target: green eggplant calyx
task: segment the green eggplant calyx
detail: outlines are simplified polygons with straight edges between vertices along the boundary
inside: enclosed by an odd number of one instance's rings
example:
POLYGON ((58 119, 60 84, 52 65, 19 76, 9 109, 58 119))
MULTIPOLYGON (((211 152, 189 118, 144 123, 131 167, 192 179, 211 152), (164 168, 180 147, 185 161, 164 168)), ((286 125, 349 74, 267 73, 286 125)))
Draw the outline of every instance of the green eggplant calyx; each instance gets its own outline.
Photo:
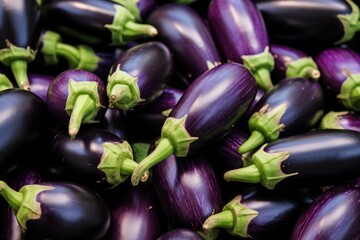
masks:
POLYGON ((348 111, 343 111, 339 112, 333 111, 331 111, 322 117, 321 122, 319 128, 322 129, 344 129, 339 122, 342 116, 351 113, 348 111))
POLYGON ((208 69, 209 70, 215 67, 216 66, 220 65, 222 63, 219 61, 212 62, 208 60, 206 62, 208 69))
POLYGON ((321 75, 317 65, 313 59, 312 57, 305 57, 298 59, 288 63, 287 65, 286 76, 287 78, 298 77, 307 78, 315 80, 319 79, 321 75))
POLYGON ((9 79, 5 74, 1 74, 0 72, 0 91, 7 90, 5 89, 10 89, 14 88, 13 85, 9 79))
POLYGON ((135 161, 138 163, 144 159, 148 154, 149 148, 150 150, 150 145, 149 143, 141 142, 135 142, 131 144, 131 148, 132 148, 135 161))
POLYGON ((114 2, 123 5, 126 9, 130 11, 137 21, 141 22, 142 21, 140 13, 140 11, 137 5, 139 1, 140 0, 111 0, 114 2))
POLYGON ((359 23, 360 13, 359 8, 356 3, 355 3, 351 0, 346 0, 347 4, 348 3, 352 10, 350 14, 338 14, 337 17, 342 25, 344 33, 341 39, 340 39, 333 44, 337 45, 346 42, 353 39, 354 35, 360 30, 360 21, 359 23))
POLYGON ((340 92, 337 96, 343 106, 344 106, 348 109, 356 111, 360 111, 360 74, 349 74, 347 79, 342 84, 340 92))
POLYGON ((79 45, 77 46, 79 53, 79 60, 78 65, 74 68, 79 69, 81 69, 86 70, 92 72, 97 68, 99 63, 101 59, 97 56, 95 52, 90 46, 86 45, 79 45))

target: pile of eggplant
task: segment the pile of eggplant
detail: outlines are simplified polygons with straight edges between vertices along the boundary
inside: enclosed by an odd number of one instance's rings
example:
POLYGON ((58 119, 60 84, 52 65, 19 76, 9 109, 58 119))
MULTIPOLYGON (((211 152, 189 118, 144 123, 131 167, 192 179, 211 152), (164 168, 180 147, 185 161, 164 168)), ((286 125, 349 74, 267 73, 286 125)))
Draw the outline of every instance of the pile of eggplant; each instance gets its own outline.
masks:
POLYGON ((0 0, 0 240, 180 240, 277 239, 281 240, 360 239, 360 32, 360 1, 353 0, 12 0, 0 0))

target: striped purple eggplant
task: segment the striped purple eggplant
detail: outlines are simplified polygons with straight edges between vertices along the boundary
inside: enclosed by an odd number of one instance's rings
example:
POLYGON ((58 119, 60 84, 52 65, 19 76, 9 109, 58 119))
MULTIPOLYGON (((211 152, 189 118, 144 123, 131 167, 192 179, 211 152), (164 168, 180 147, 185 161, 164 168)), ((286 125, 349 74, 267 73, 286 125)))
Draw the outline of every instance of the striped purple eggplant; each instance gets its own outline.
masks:
POLYGON ((336 112, 338 111, 330 111, 322 117, 321 123, 319 127, 321 129, 344 129, 356 131, 360 132, 360 114, 356 112, 346 111, 336 112))
MULTIPOLYGON (((164 161, 155 166, 152 170, 153 175, 152 182, 157 196, 167 218, 173 227, 181 227, 188 228, 195 231, 201 231, 204 220, 212 214, 220 211, 223 203, 220 185, 212 167, 205 156, 200 153, 196 153, 183 158, 171 155, 164 161)), ((216 235, 216 232, 210 231, 206 233, 216 235)), ((208 236, 210 240, 212 238, 208 236)))
POLYGON ((86 0, 86 1, 57 0, 45 2, 42 6, 42 16, 45 27, 67 37, 92 46, 99 45, 107 46, 112 45, 122 46, 127 44, 131 40, 146 37, 152 37, 157 34, 157 30, 151 25, 140 23, 132 13, 124 6, 113 1, 86 0))
POLYGON ((318 80, 321 74, 316 63, 312 57, 308 55, 304 52, 296 48, 281 44, 271 44, 270 49, 275 61, 275 64, 273 72, 279 80, 286 78, 300 77, 313 79, 314 80, 318 80))
POLYGON ((166 232, 160 236, 157 240, 203 240, 203 239, 199 234, 192 230, 184 228, 175 228, 177 229, 172 229, 166 232))
POLYGON ((318 49, 348 41, 352 39, 359 28, 358 24, 359 14, 359 8, 353 1, 349 0, 259 0, 253 0, 263 17, 271 42, 288 45, 301 49, 309 49, 307 48, 318 49))
POLYGON ((30 72, 28 75, 29 82, 30 86, 30 91, 37 95, 38 96, 46 103, 47 94, 51 81, 56 77, 46 74, 38 73, 34 73, 30 72))
POLYGON ((232 61, 244 64, 254 75, 258 85, 266 91, 270 90, 273 86, 271 79, 270 74, 274 66, 274 60, 272 55, 269 51, 269 44, 267 32, 263 19, 259 11, 251 0, 244 0, 240 1, 234 0, 212 0, 208 8, 208 13, 207 17, 208 23, 218 44, 219 48, 227 61, 232 61))
POLYGON ((360 133, 355 131, 349 130, 330 129, 328 130, 315 130, 289 137, 285 137, 264 145, 252 155, 253 164, 247 167, 230 170, 224 174, 224 179, 228 181, 236 181, 254 183, 260 183, 267 188, 272 189, 293 186, 311 187, 314 186, 326 186, 343 182, 360 176, 359 170, 360 168, 360 133))
POLYGON ((322 82, 329 90, 335 94, 340 103, 348 109, 358 111, 360 110, 360 87, 359 80, 357 80, 360 76, 360 54, 353 50, 348 48, 333 47, 331 48, 327 48, 320 52, 316 57, 316 62, 319 68, 322 75, 322 82))
POLYGON ((193 80, 213 66, 217 65, 222 61, 212 36, 204 21, 199 14, 199 13, 189 6, 177 3, 169 3, 158 7, 151 13, 146 22, 157 28, 158 32, 156 39, 166 44, 174 55, 175 67, 184 78, 187 84, 190 84, 193 80))
POLYGON ((265 94, 266 93, 263 89, 259 88, 258 89, 256 95, 254 99, 251 104, 241 118, 237 123, 237 127, 245 131, 249 130, 248 129, 247 124, 248 126, 248 122, 252 114, 256 111, 256 107, 258 103, 265 94))
POLYGON ((245 112, 255 97, 257 89, 256 82, 253 76, 247 68, 240 64, 236 63, 225 63, 216 66, 202 74, 186 89, 178 102, 172 109, 169 115, 163 125, 161 133, 161 138, 155 150, 140 163, 132 174, 132 184, 137 185, 140 178, 144 172, 153 166, 172 154, 178 157, 183 157, 205 145, 215 141, 226 135, 245 112))
POLYGON ((107 205, 103 199, 96 193, 84 186, 69 182, 56 181, 25 185, 18 191, 12 190, 4 181, 0 181, 0 189, 1 195, 15 212, 17 220, 24 234, 31 239, 52 239, 56 240, 75 239, 93 239, 99 240, 103 238, 109 229, 110 223, 110 213, 107 205))
POLYGON ((165 87, 168 85, 168 81, 173 73, 173 62, 170 50, 168 48, 165 44, 157 41, 151 41, 140 44, 138 44, 124 51, 113 63, 110 70, 106 89, 109 100, 109 106, 118 108, 124 110, 128 110, 133 108, 138 105, 145 105, 150 103, 160 96, 165 87))
POLYGON ((1 18, 0 27, 0 62, 10 68, 16 81, 18 87, 26 90, 30 90, 27 74, 28 64, 34 60, 36 55, 37 47, 41 31, 40 12, 40 8, 35 0, 15 0, 11 1, 5 0, 0 0, 0 14, 1 18))
POLYGON ((244 153, 256 149, 264 143, 273 141, 279 138, 296 134, 308 131, 317 125, 324 113, 325 109, 325 97, 321 85, 318 83, 305 78, 289 78, 280 80, 272 90, 262 97, 256 107, 256 111, 249 119, 248 124, 251 134, 248 140, 239 147, 239 153, 244 153))
POLYGON ((64 71, 55 77, 49 86, 47 96, 47 101, 46 103, 50 113, 56 123, 60 125, 67 125, 69 130, 69 134, 73 139, 78 132, 82 124, 86 124, 101 120, 106 112, 107 98, 106 93, 105 84, 98 76, 91 72, 84 70, 70 69, 64 71))
POLYGON ((263 239, 289 239, 291 231, 301 213, 309 204, 310 197, 298 190, 284 191, 275 191, 266 189, 260 186, 251 186, 239 192, 232 200, 225 204, 221 212, 212 215, 206 219, 203 225, 204 230, 224 228, 231 234, 240 238, 263 239))
POLYGON ((291 240, 304 240, 333 239, 358 239, 360 235, 360 204, 359 206, 360 198, 360 189, 358 185, 341 185, 339 186, 335 186, 326 191, 316 198, 314 202, 307 208, 304 211, 297 221, 292 233, 291 240))

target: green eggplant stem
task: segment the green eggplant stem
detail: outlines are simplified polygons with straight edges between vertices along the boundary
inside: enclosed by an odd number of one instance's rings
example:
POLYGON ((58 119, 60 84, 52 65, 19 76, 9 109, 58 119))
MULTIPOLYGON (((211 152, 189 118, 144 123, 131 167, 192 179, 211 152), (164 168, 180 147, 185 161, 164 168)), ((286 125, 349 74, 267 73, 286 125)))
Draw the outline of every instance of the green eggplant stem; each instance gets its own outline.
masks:
POLYGON ((124 158, 121 169, 121 174, 124 175, 131 175, 135 169, 138 164, 134 161, 130 159, 126 158, 125 160, 124 158))
POLYGON ((11 61, 10 66, 17 84, 18 84, 18 87, 25 90, 30 91, 30 86, 27 73, 28 63, 26 60, 18 59, 11 61))
POLYGON ((311 68, 313 67, 309 67, 304 70, 308 73, 305 75, 314 80, 318 80, 320 78, 321 74, 319 70, 317 69, 311 68))
POLYGON ((150 153, 147 157, 142 160, 135 169, 133 173, 132 172, 131 181, 132 185, 136 186, 144 175, 151 167, 164 160, 172 154, 174 153, 174 147, 171 141, 167 138, 161 138, 158 144, 154 150, 154 151, 150 153))
POLYGON ((260 183, 261 181, 261 176, 260 172, 258 168, 255 164, 253 164, 246 167, 236 169, 225 172, 224 177, 225 180, 228 181, 235 181, 251 183, 260 183))
POLYGON ((256 81, 260 88, 267 92, 271 90, 273 87, 272 81, 271 78, 269 69, 265 68, 257 68, 253 73, 255 77, 256 81))
POLYGON ((202 227, 205 230, 211 229, 218 228, 232 229, 234 225, 234 218, 233 213, 229 210, 222 210, 224 211, 214 214, 207 218, 202 227))
POLYGON ((124 36, 129 37, 135 37, 143 35, 144 36, 154 37, 155 36, 158 34, 158 30, 154 27, 152 25, 137 23, 133 21, 127 21, 125 24, 124 33, 123 31, 124 36))
POLYGON ((20 207, 23 200, 23 193, 18 192, 9 187, 4 181, 0 181, 0 194, 6 201, 12 209, 16 212, 18 211, 20 207))
POLYGON ((77 48, 68 44, 63 44, 65 43, 58 42, 56 45, 56 54, 64 58, 68 61, 70 69, 71 68, 76 68, 80 60, 79 58, 80 54, 77 48))
POLYGON ((267 141, 266 140, 263 134, 260 132, 256 130, 253 130, 250 136, 238 149, 239 154, 242 154, 253 150, 257 148, 267 141))
POLYGON ((109 106, 112 107, 118 102, 125 103, 129 102, 132 100, 132 96, 130 88, 127 85, 123 84, 115 84, 111 90, 111 92, 109 98, 109 106))

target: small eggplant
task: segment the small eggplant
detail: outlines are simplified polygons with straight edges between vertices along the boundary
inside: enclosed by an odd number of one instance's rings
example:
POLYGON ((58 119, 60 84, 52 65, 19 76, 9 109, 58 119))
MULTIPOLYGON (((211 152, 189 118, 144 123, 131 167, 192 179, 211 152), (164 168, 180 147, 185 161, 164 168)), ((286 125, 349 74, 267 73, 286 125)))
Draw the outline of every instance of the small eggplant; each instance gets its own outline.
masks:
POLYGON ((228 181, 236 181, 254 183, 260 183, 267 188, 272 189, 293 186, 302 186, 302 187, 330 185, 354 178, 359 177, 360 161, 360 133, 355 131, 349 130, 330 129, 328 130, 316 130, 296 135, 289 137, 285 137, 264 145, 252 155, 253 164, 247 167, 230 170, 224 174, 224 179, 228 181))
POLYGON ((353 50, 348 48, 332 47, 324 50, 319 53, 316 58, 316 62, 319 68, 322 75, 322 80, 325 86, 333 93, 337 94, 337 98, 343 106, 351 110, 360 111, 360 84, 358 83, 360 78, 360 54, 353 50))
MULTIPOLYGON (((164 161, 155 166, 152 170, 153 176, 152 182, 157 195, 166 217, 174 227, 184 227, 196 231, 201 231, 204 220, 212 214, 220 211, 223 203, 221 189, 217 178, 207 158, 203 154, 198 153, 182 158, 171 155, 164 161)), ((216 237, 216 232, 209 231, 205 234, 214 234, 216 237)), ((212 238, 208 235, 209 239, 212 238)))
POLYGON ((342 185, 338 186, 335 186, 326 191, 316 198, 314 202, 309 207, 305 209, 301 216, 299 217, 292 233, 291 240, 304 240, 333 239, 358 239, 360 235, 360 204, 359 206, 360 198, 360 189, 358 185, 342 185))
POLYGON ((239 147, 239 153, 244 153, 256 149, 264 143, 273 141, 280 137, 288 136, 308 131, 317 125, 325 111, 325 97, 321 85, 318 83, 305 78, 288 78, 280 81, 276 85, 272 90, 262 97, 256 107, 257 111, 249 118, 248 124, 251 134, 248 140, 239 147))
POLYGON ((106 105, 107 99, 105 85, 103 81, 95 74, 85 70, 70 69, 64 71, 54 78, 49 86, 47 96, 47 106, 54 120, 61 125, 68 124, 69 134, 74 139, 80 128, 81 124, 96 122, 102 119, 106 111, 106 105))
POLYGON ((274 66, 274 60, 272 55, 269 51, 269 44, 267 32, 262 16, 259 11, 251 0, 212 0, 209 5, 207 19, 210 27, 221 51, 227 61, 232 61, 244 64, 254 75, 258 85, 266 91, 270 90, 273 86, 271 79, 270 74, 274 66))
POLYGON ((109 229, 110 223, 110 213, 107 205, 103 199, 97 194, 91 190, 75 183, 57 181, 51 182, 43 182, 36 184, 31 184, 25 185, 18 191, 12 190, 4 181, 0 181, 0 194, 8 203, 15 213, 18 222, 25 236, 32 239, 52 239, 57 240, 80 239, 90 239, 99 240, 103 238, 109 229))
POLYGON ((184 228, 175 228, 177 229, 172 229, 166 232, 160 236, 157 240, 203 240, 203 238, 199 234, 192 230, 184 228))
POLYGON ((302 192, 297 190, 287 191, 275 191, 266 189, 261 186, 252 186, 242 191, 224 206, 222 211, 211 216, 204 221, 203 228, 205 231, 211 229, 224 228, 232 235, 243 238, 260 239, 289 239, 291 231, 301 213, 309 204, 309 197, 302 192))
POLYGON ((79 42, 93 46, 98 45, 112 45, 121 46, 126 45, 129 41, 143 37, 154 37, 157 33, 157 29, 150 25, 139 23, 131 12, 123 5, 110 1, 89 0, 83 1, 57 0, 47 2, 42 5, 42 16, 47 29, 52 30, 59 33, 63 36, 68 36, 75 39, 79 42))
POLYGON ((296 48, 285 45, 279 44, 272 44, 270 47, 270 51, 274 58, 275 62, 274 71, 273 71, 276 75, 278 79, 291 78, 298 77, 307 78, 315 80, 319 79, 321 75, 317 65, 313 58, 309 56, 304 52, 296 48))
POLYGON ((51 81, 56 77, 47 74, 35 73, 29 73, 28 75, 30 87, 30 91, 37 95, 38 96, 46 103, 47 94, 51 81))
POLYGON ((245 112, 253 100, 256 94, 257 88, 255 79, 247 68, 240 64, 236 63, 224 63, 214 67, 201 75, 186 89, 178 102, 172 109, 169 115, 163 125, 159 142, 154 151, 144 159, 140 163, 132 174, 132 184, 137 185, 140 178, 146 170, 173 154, 178 157, 183 157, 205 145, 215 141, 226 135, 245 112))
POLYGON ((344 129, 356 131, 360 132, 360 114, 355 112, 345 111, 339 112, 331 111, 324 115, 321 121, 320 128, 321 129, 344 129))
POLYGON ((205 72, 210 68, 221 63, 221 58, 211 34, 205 23, 199 14, 199 13, 189 6, 177 3, 167 3, 155 9, 150 15, 146 21, 158 29, 158 36, 155 38, 166 44, 174 55, 175 67, 181 74, 188 85, 201 74, 205 72))
POLYGON ((109 107, 115 107, 124 110, 128 110, 133 108, 138 105, 144 105, 148 104, 161 95, 162 92, 167 85, 173 71, 173 61, 170 51, 166 45, 157 41, 152 41, 150 42, 142 43, 128 49, 121 54, 119 58, 114 61, 110 70, 106 89, 109 100, 109 107))
POLYGON ((107 108, 106 112, 103 118, 99 123, 99 127, 108 131, 123 139, 129 139, 130 142, 132 139, 130 128, 130 123, 128 118, 124 111, 120 110, 116 108, 107 108))

